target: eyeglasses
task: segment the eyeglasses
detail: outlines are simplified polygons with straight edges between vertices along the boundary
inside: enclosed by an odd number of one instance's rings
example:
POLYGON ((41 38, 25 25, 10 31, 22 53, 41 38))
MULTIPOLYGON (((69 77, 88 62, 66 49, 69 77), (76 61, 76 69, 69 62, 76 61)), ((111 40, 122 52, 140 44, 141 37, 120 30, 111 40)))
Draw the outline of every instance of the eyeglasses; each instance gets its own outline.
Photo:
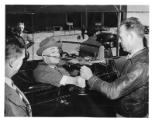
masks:
POLYGON ((44 57, 48 57, 59 58, 58 56, 46 55, 41 55, 44 57))

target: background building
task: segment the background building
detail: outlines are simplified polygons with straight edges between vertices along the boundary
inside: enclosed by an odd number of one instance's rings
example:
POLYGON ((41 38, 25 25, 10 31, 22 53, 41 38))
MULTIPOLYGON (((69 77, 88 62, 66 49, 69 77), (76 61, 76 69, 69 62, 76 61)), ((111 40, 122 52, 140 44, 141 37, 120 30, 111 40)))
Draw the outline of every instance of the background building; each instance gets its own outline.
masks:
MULTIPOLYGON (((25 24, 25 29, 27 33, 31 34, 35 42, 35 43, 29 50, 31 57, 31 59, 38 59, 37 55, 35 54, 40 42, 45 38, 53 35, 59 37, 63 41, 67 41, 78 42, 80 43, 85 41, 88 39, 87 35, 85 39, 77 39, 77 38, 81 33, 81 29, 83 25, 86 29, 88 35, 95 32, 102 30, 107 30, 113 33, 117 34, 117 27, 124 18, 131 17, 131 16, 138 17, 146 27, 147 29, 149 26, 149 6, 147 5, 6 5, 6 28, 9 27, 14 27, 18 21, 23 21, 25 24)), ((78 53, 76 52, 75 52, 78 45, 64 44, 64 45, 63 49, 69 53, 78 53)), ((116 55, 119 55, 119 47, 117 43, 116 50, 116 55)), ((146 35, 146 36, 148 40, 148 35, 146 35)))

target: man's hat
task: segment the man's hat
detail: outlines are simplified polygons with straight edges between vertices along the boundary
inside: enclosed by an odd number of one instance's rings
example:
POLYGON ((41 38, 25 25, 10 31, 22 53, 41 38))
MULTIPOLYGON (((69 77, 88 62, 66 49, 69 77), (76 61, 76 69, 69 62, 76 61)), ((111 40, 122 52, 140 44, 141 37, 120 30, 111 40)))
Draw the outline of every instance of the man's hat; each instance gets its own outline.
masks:
POLYGON ((48 37, 41 42, 39 47, 40 47, 37 51, 37 55, 40 56, 42 56, 42 52, 46 49, 52 47, 62 47, 62 44, 58 38, 51 36, 53 37, 48 37))

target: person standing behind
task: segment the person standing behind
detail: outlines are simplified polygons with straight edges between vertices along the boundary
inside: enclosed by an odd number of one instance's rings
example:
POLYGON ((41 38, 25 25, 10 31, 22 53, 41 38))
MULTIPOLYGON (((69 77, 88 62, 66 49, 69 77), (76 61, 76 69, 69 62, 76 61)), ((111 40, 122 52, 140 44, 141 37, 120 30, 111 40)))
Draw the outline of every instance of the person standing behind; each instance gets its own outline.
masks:
POLYGON ((25 29, 25 25, 24 22, 18 22, 14 30, 13 35, 13 36, 19 40, 19 41, 23 41, 22 45, 23 43, 25 46, 25 59, 23 60, 27 60, 29 57, 29 55, 28 48, 32 46, 34 43, 33 39, 31 35, 26 33, 24 29, 25 29))
POLYGON ((6 43, 5 54, 5 108, 4 115, 7 116, 32 116, 31 107, 29 103, 29 102, 24 94, 14 83, 11 79, 18 71, 20 68, 23 62, 23 60, 25 56, 25 49, 24 45, 19 42, 18 39, 14 38, 9 38, 6 43))
POLYGON ((109 83, 93 75, 92 71, 88 67, 84 66, 80 69, 81 77, 87 80, 88 80, 88 84, 91 90, 95 90, 100 92, 104 94, 109 98, 115 100, 116 100, 116 115, 118 116, 131 117, 144 117, 148 115, 148 89, 149 67, 149 61, 148 48, 145 48, 143 44, 144 32, 144 28, 143 26, 137 18, 131 17, 121 23, 119 30, 119 41, 121 44, 124 50, 130 53, 131 54, 127 56, 127 60, 122 69, 122 71, 120 71, 120 75, 118 79, 117 79, 111 83, 109 83))
POLYGON ((15 30, 15 34, 18 36, 22 37, 23 38, 25 42, 26 48, 28 48, 34 44, 34 43, 32 39, 32 37, 29 37, 31 36, 24 32, 26 31, 23 29, 25 29, 25 25, 24 22, 18 22, 15 30))

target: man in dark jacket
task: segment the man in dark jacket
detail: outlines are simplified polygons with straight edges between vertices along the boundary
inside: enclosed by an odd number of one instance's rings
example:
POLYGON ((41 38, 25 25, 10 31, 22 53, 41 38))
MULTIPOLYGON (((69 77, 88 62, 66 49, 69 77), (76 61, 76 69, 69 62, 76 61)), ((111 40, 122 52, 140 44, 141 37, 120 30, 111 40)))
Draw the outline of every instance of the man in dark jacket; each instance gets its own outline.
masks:
POLYGON ((26 33, 25 29, 24 31, 25 27, 24 22, 18 22, 14 32, 14 35, 21 37, 25 40, 24 41, 26 48, 27 49, 34 44, 32 37, 30 34, 26 33))
POLYGON ((23 41, 22 45, 23 43, 25 46, 25 59, 23 60, 27 60, 29 57, 28 47, 29 49, 34 43, 33 39, 31 34, 29 34, 24 30, 25 28, 24 22, 18 22, 17 25, 14 30, 12 34, 12 35, 20 41, 23 41))
POLYGON ((117 103, 117 105, 115 105, 117 113, 117 116, 134 117, 144 117, 148 115, 148 88, 149 66, 149 62, 148 49, 144 47, 143 42, 144 34, 144 30, 143 25, 139 22, 137 18, 131 17, 122 22, 122 23, 119 30, 119 41, 121 44, 124 50, 130 53, 131 54, 127 56, 127 60, 126 62, 119 72, 120 75, 118 79, 117 79, 111 83, 102 80, 96 76, 93 75, 91 70, 88 67, 84 66, 82 67, 80 72, 82 77, 87 80, 88 80, 88 84, 91 90, 96 90, 104 94, 111 99, 115 99, 117 103))

